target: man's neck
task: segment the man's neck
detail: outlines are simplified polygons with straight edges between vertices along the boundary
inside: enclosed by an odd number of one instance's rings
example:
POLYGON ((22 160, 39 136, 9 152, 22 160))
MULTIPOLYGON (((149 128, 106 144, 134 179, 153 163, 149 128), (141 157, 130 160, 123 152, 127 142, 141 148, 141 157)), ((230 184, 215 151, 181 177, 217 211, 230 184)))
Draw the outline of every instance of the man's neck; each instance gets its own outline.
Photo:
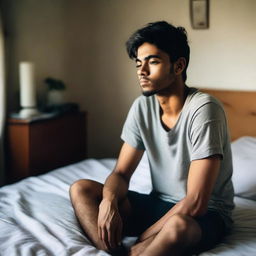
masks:
POLYGON ((159 102, 160 106, 160 111, 161 121, 163 126, 166 131, 168 131, 173 128, 176 124, 180 114, 185 102, 188 92, 188 87, 183 83, 178 86, 178 89, 174 90, 168 94, 164 95, 157 95, 157 98, 159 102))
POLYGON ((159 103, 162 111, 162 114, 167 116, 174 117, 178 115, 181 111, 185 102, 186 97, 187 95, 187 91, 188 87, 183 83, 184 84, 180 84, 177 86, 173 87, 173 89, 169 91, 169 93, 163 95, 159 95, 158 93, 157 98, 159 103))

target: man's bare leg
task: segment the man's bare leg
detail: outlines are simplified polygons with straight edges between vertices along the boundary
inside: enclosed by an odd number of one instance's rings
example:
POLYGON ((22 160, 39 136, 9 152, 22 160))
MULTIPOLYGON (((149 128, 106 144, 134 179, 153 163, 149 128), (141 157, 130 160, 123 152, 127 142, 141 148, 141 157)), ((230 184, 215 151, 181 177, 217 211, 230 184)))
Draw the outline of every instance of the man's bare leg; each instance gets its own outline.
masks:
MULTIPOLYGON (((109 253, 109 250, 99 238, 98 235, 98 221, 99 205, 102 199, 103 184, 91 180, 87 180, 79 180, 73 184, 70 188, 70 195, 71 201, 75 211, 75 213, 83 229, 87 236, 96 247, 101 250, 108 251, 109 253)), ((127 198, 119 206, 119 210, 123 220, 124 221, 129 214, 131 210, 130 205, 127 198)))
POLYGON ((173 215, 167 222, 162 229, 156 236, 152 242, 147 248, 141 256, 147 255, 145 256, 162 256, 169 255, 176 256, 181 255, 189 247, 194 245, 200 241, 201 235, 201 230, 198 224, 191 217, 180 215, 173 215))
POLYGON ((169 220, 164 226, 160 232, 150 239, 150 238, 137 244, 131 249, 130 256, 168 256, 170 255, 175 256, 182 255, 185 250, 189 247, 194 245, 200 241, 201 235, 201 230, 198 224, 191 218, 187 216, 179 215, 173 215, 169 220))
POLYGON ((99 249, 103 250, 107 250, 107 249, 99 238, 98 235, 97 223, 98 217, 99 206, 102 196, 103 185, 97 182, 90 180, 79 180, 73 184, 70 188, 70 195, 71 201, 75 211, 75 213, 81 225, 87 236, 95 246, 99 249))

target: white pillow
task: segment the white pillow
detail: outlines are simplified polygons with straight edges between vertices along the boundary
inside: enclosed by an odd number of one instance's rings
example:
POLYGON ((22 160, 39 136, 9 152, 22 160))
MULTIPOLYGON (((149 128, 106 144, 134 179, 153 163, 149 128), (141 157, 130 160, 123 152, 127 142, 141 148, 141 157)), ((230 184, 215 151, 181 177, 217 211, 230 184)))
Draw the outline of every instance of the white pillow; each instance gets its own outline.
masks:
POLYGON ((231 145, 233 157, 233 176, 232 178, 234 186, 235 195, 250 199, 256 200, 256 137, 242 137, 232 143, 231 145))

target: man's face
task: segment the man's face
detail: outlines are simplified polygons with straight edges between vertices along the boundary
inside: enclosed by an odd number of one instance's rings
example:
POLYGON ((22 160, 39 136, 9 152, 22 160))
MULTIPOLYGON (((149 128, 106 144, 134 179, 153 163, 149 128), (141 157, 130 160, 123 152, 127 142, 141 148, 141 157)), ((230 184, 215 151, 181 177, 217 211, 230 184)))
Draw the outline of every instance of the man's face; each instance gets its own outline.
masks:
POLYGON ((138 49, 136 62, 137 72, 139 80, 143 95, 150 96, 156 94, 160 94, 163 92, 168 91, 171 87, 175 80, 175 75, 173 71, 173 66, 170 61, 169 55, 163 51, 159 49, 154 45, 149 43, 143 43, 138 49))

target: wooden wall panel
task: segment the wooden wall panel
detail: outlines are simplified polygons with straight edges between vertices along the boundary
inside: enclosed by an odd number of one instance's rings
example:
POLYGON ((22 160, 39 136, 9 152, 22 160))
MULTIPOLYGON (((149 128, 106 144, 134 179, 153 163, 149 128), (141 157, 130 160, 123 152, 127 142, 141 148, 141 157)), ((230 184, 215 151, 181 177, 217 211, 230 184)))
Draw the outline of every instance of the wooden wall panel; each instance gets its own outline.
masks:
POLYGON ((234 140, 242 136, 256 136, 256 91, 238 91, 224 90, 204 89, 200 89, 200 90, 208 93, 214 96, 221 101, 224 106, 228 121, 231 136, 231 140, 234 140))

